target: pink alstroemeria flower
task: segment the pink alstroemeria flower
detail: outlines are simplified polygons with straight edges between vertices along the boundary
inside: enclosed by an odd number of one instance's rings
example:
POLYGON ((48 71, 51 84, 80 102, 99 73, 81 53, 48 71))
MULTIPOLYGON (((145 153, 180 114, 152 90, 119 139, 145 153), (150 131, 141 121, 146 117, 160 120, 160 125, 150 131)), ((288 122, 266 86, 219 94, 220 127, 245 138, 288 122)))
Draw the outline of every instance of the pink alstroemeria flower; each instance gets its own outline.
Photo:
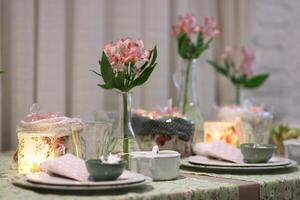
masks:
POLYGON ((219 37, 220 33, 221 35, 221 31, 220 29, 217 25, 215 17, 211 16, 213 17, 205 17, 203 26, 201 26, 201 29, 204 35, 204 37, 208 37, 215 38, 219 37))
POLYGON ((184 33, 186 33, 189 37, 196 33, 201 32, 203 33, 204 37, 209 38, 217 38, 221 34, 221 30, 220 29, 217 25, 215 17, 205 17, 203 25, 196 25, 196 18, 195 16, 191 14, 188 14, 184 16, 180 16, 178 21, 177 25, 173 26, 173 31, 174 35, 176 35, 183 32, 184 33))
POLYGON ((242 47, 241 50, 242 56, 241 69, 246 76, 252 76, 254 73, 255 58, 253 53, 250 48, 246 47, 242 47))
POLYGON ((184 16, 179 16, 179 19, 177 25, 173 26, 173 31, 174 35, 176 35, 183 32, 184 33, 185 33, 189 36, 190 36, 196 33, 201 31, 201 30, 200 26, 196 25, 196 18, 195 16, 191 14, 188 14, 184 16))
POLYGON ((222 59, 225 60, 230 63, 234 63, 235 62, 236 50, 233 46, 227 45, 225 48, 223 53, 222 54, 222 59))
POLYGON ((104 47, 104 51, 112 67, 115 72, 122 71, 124 70, 127 64, 135 64, 136 62, 143 61, 149 61, 150 55, 150 50, 144 50, 144 45, 142 40, 139 40, 133 41, 129 39, 122 39, 114 43, 113 42, 109 43, 104 47))
POLYGON ((236 48, 228 45, 229 46, 226 46, 222 54, 222 59, 232 65, 239 66, 239 72, 248 77, 252 76, 254 73, 255 62, 255 58, 253 53, 250 48, 246 47, 242 47, 239 49, 236 48), (237 55, 235 54, 240 53, 236 51, 239 50, 240 50, 241 54, 241 61, 240 65, 239 65, 235 63, 237 59, 236 60, 237 55))

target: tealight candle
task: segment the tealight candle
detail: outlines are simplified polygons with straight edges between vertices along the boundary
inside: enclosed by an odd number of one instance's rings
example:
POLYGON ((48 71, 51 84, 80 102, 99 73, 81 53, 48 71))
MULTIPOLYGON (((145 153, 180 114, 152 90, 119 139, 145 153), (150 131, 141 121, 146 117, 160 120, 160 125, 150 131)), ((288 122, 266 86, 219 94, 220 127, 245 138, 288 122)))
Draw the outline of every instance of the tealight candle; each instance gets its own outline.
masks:
POLYGON ((217 122, 205 122, 204 125, 204 142, 211 143, 218 140, 222 141, 228 144, 230 144, 238 148, 240 144, 244 142, 245 138, 242 132, 240 127, 240 123, 236 122, 221 122, 215 121, 217 122))
POLYGON ((57 137, 56 133, 47 131, 33 132, 35 131, 29 132, 18 132, 18 169, 19 173, 26 174, 26 173, 35 172, 41 171, 40 164, 46 160, 61 156, 65 153, 65 144, 67 136, 57 137))

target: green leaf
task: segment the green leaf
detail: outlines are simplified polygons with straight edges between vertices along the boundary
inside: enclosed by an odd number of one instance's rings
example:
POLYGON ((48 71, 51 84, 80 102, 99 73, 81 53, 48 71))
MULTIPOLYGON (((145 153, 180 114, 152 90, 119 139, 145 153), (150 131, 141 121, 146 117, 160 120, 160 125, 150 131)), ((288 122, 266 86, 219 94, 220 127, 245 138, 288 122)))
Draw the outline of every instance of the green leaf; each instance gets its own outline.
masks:
POLYGON ((141 72, 142 71, 147 67, 148 63, 150 67, 151 66, 156 62, 157 56, 157 47, 155 46, 151 51, 150 65, 149 62, 145 62, 140 68, 141 72))
POLYGON ((98 86, 103 88, 106 89, 113 89, 114 88, 113 81, 112 79, 111 81, 109 81, 103 84, 97 84, 98 86))
POLYGON ((101 71, 102 77, 105 83, 106 83, 112 79, 113 79, 114 75, 114 73, 111 66, 105 53, 103 51, 102 55, 100 71, 101 71))
POLYGON ((228 72, 230 68, 230 65, 227 59, 225 59, 225 67, 228 72))
POLYGON ((97 75, 102 77, 102 75, 94 70, 89 70, 92 72, 96 74, 97 75))
POLYGON ((191 57, 190 51, 191 51, 193 47, 191 46, 193 45, 191 41, 188 36, 184 33, 180 33, 177 35, 178 45, 178 52, 181 57, 185 59, 190 59, 191 57))
POLYGON ((151 51, 151 60, 150 65, 152 65, 156 62, 157 56, 157 47, 155 46, 151 51))
POLYGON ((192 57, 194 58, 198 58, 202 53, 204 51, 202 47, 201 46, 197 46, 193 53, 192 57))
POLYGON ((185 37, 185 33, 181 32, 179 34, 178 33, 176 37, 178 41, 180 41, 185 37))
POLYGON ((189 45, 187 54, 188 58, 198 58, 193 56, 195 53, 197 49, 195 45, 190 41, 190 45, 189 45))
POLYGON ((149 63, 150 62, 145 62, 140 68, 140 70, 144 70, 149 63))
POLYGON ((204 40, 203 33, 201 32, 199 32, 197 38, 197 45, 195 46, 200 47, 202 47, 204 42, 204 40))
POLYGON ((2 74, 6 72, 4 70, 0 70, 0 74, 2 74))
POLYGON ((133 81, 132 85, 130 85, 129 89, 130 87, 130 89, 136 86, 142 85, 144 83, 148 80, 156 65, 156 64, 155 62, 152 66, 148 67, 133 81))
POLYGON ((197 41, 195 49, 193 52, 193 58, 198 58, 204 50, 203 48, 204 42, 204 40, 202 32, 199 32, 197 37, 197 41))
POLYGON ((247 82, 247 77, 245 75, 241 76, 236 78, 237 77, 231 77, 231 80, 233 84, 237 85, 241 85, 245 84, 246 80, 247 82))
POLYGON ((122 91, 125 89, 125 80, 124 82, 125 78, 125 73, 123 72, 118 72, 116 77, 113 79, 113 84, 114 82, 113 86, 118 89, 122 91))
POLYGON ((227 70, 223 67, 221 66, 217 63, 211 60, 208 60, 208 63, 215 68, 216 71, 227 77, 229 77, 228 70, 227 70))
POLYGON ((253 88, 259 87, 261 85, 268 79, 269 75, 270 74, 261 74, 256 76, 255 76, 248 79, 247 79, 243 85, 243 87, 250 89, 253 88))

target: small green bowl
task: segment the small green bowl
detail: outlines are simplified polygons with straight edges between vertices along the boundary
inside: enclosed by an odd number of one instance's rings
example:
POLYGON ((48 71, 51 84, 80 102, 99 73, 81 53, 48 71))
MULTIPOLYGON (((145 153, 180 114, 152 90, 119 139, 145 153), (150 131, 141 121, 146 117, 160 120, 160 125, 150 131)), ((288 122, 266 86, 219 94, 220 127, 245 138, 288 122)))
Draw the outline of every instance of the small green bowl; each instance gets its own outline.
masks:
POLYGON ((117 179, 122 173, 125 167, 125 163, 124 161, 114 164, 103 163, 101 160, 97 159, 89 159, 85 161, 86 166, 89 173, 92 177, 94 181, 112 181, 117 179))
POLYGON ((273 155, 276 149, 276 146, 271 144, 261 144, 247 143, 243 143, 245 144, 241 144, 240 147, 242 153, 244 157, 244 160, 249 163, 265 163, 269 161, 273 155))

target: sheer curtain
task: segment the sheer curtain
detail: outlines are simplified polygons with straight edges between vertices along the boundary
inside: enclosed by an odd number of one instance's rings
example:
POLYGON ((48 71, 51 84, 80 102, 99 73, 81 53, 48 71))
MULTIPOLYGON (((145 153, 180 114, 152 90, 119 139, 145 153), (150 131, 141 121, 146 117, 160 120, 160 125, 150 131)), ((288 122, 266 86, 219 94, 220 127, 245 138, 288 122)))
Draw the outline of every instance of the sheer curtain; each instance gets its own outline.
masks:
MULTIPOLYGON (((96 86, 100 81, 89 69, 97 70, 99 57, 104 43, 124 37, 140 38, 144 40, 146 48, 151 48, 157 44, 159 53, 158 66, 150 80, 142 87, 135 89, 133 93, 133 107, 154 108, 158 105, 166 105, 168 98, 175 97, 175 92, 172 82, 172 74, 180 63, 176 51, 176 43, 171 34, 171 26, 176 20, 178 15, 190 12, 196 15, 198 20, 203 20, 204 16, 217 15, 221 25, 229 26, 226 28, 222 27, 228 37, 234 40, 234 36, 230 36, 231 26, 237 25, 231 23, 231 19, 237 16, 223 17, 240 8, 232 7, 238 1, 230 0, 228 5, 222 1, 200 0, 181 1, 163 0, 155 0, 151 1, 143 0, 91 0, 87 1, 79 0, 0 0, 1 25, 0 30, 0 65, 6 72, 1 78, 1 124, 0 143, 2 150, 12 149, 16 147, 17 140, 16 127, 21 118, 29 112, 29 108, 32 103, 37 102, 43 111, 60 112, 65 115, 73 117, 79 117, 85 120, 91 120, 96 112, 117 109, 117 95, 110 91, 104 91, 96 86)), ((215 81, 216 77, 211 67, 206 64, 206 60, 213 57, 224 42, 221 38, 201 59, 199 66, 200 88, 199 86, 201 108, 205 117, 209 116, 216 101, 225 102, 231 100, 217 96, 217 91, 224 91, 222 80, 215 81)), ((234 29, 238 35, 240 30, 234 29)), ((231 40, 226 37, 225 41, 231 40)))

